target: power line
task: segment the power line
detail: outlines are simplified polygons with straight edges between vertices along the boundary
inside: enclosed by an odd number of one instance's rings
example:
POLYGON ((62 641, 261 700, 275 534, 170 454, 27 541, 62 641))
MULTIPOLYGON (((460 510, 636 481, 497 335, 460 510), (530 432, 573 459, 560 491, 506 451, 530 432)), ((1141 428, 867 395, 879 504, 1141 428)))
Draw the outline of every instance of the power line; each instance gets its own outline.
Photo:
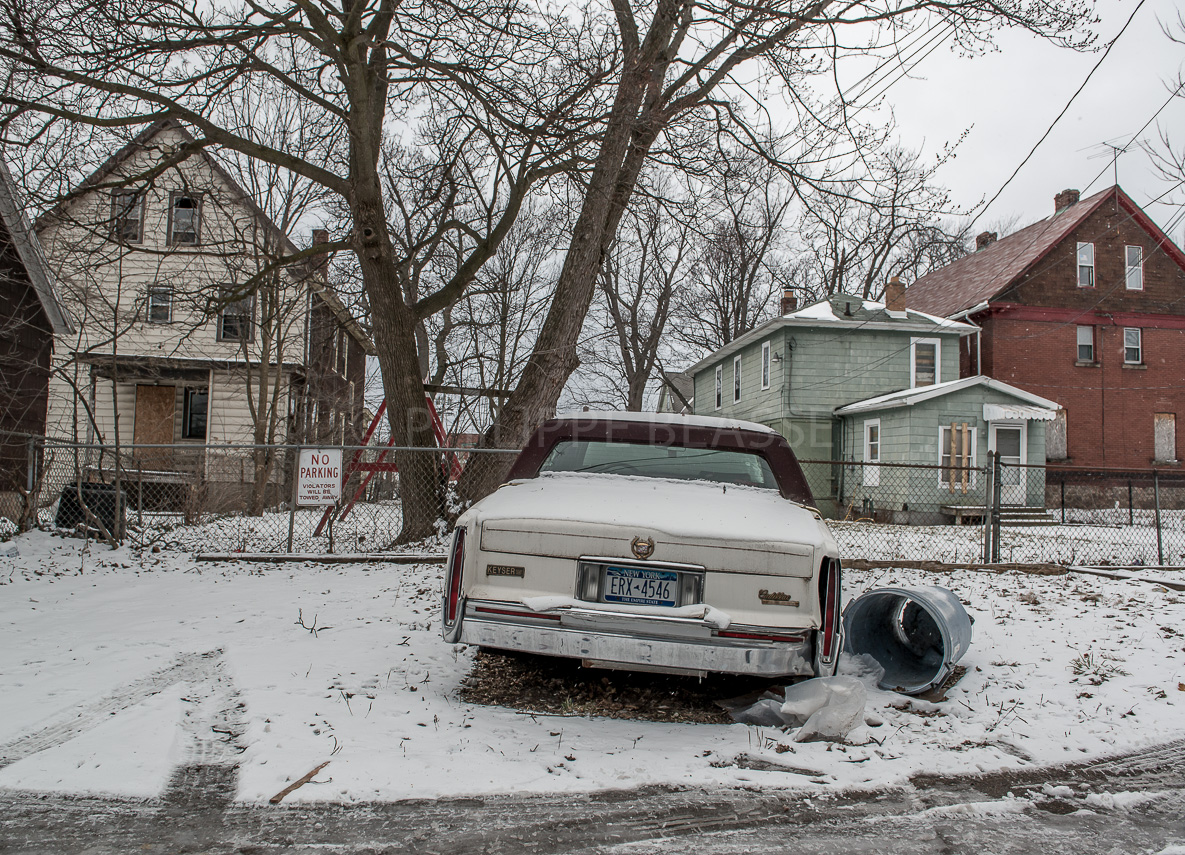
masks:
POLYGON ((1092 68, 1078 88, 1073 94, 1042 136, 995 194, 972 220, 968 227, 974 224, 999 197, 1020 171, 1028 162, 1040 146, 1049 136, 1058 122, 1062 119, 1078 96, 1085 88, 1091 78, 1105 60, 1114 46, 1127 29, 1146 0, 1139 0, 1139 2, 1117 35, 1107 46, 1102 55, 1092 68))

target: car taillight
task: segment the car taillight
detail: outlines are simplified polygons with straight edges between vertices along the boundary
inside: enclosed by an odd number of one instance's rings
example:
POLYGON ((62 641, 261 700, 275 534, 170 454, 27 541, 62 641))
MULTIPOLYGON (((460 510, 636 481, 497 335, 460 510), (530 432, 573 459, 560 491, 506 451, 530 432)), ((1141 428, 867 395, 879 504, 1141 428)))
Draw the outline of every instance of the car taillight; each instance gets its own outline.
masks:
POLYGON ((455 533, 451 552, 449 558, 445 601, 444 618, 446 625, 452 625, 456 623, 458 617, 461 598, 465 533, 465 528, 458 528, 455 533))
POLYGON ((827 557, 824 561, 819 580, 819 592, 823 626, 822 630, 821 657, 824 662, 830 663, 838 652, 840 607, 840 592, 841 582, 839 560, 827 557))
POLYGON ((713 633, 715 637, 748 640, 754 640, 784 643, 801 643, 806 639, 801 635, 756 633, 727 630, 720 630, 713 633))

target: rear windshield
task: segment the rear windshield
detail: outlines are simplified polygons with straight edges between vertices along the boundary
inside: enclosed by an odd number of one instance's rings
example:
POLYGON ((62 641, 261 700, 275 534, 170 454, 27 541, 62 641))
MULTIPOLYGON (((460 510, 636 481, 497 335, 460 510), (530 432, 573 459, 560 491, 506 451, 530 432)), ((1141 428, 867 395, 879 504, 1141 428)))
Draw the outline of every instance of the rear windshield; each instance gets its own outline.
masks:
POLYGON ((757 453, 730 449, 707 449, 678 446, 660 446, 600 440, 564 440, 557 442, 541 466, 539 472, 586 472, 685 480, 702 480, 778 490, 773 472, 766 460, 757 453))

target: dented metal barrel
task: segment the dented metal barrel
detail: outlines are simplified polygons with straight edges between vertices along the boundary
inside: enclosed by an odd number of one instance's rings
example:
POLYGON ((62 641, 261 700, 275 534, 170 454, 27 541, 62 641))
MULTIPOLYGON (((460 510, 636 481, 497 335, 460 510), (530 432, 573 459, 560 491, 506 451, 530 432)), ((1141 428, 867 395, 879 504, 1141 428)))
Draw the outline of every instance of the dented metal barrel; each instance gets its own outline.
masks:
POLYGON ((871 590, 852 601, 844 611, 845 647, 851 653, 871 655, 886 671, 879 685, 883 689, 910 694, 920 694, 943 684, 955 663, 969 650, 972 634, 972 620, 953 591, 937 586, 887 587, 871 590))

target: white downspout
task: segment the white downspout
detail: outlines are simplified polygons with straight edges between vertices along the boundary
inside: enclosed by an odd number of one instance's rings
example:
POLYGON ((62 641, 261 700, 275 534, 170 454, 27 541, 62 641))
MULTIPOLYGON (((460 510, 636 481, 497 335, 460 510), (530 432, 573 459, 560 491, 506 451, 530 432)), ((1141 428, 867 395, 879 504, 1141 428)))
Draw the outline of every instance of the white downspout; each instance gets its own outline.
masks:
POLYGON ((962 318, 965 323, 975 328, 976 348, 976 375, 982 375, 981 348, 982 344, 981 339, 982 327, 970 319, 970 315, 980 312, 988 308, 988 302, 984 301, 970 308, 956 314, 949 316, 949 320, 957 320, 962 318))

